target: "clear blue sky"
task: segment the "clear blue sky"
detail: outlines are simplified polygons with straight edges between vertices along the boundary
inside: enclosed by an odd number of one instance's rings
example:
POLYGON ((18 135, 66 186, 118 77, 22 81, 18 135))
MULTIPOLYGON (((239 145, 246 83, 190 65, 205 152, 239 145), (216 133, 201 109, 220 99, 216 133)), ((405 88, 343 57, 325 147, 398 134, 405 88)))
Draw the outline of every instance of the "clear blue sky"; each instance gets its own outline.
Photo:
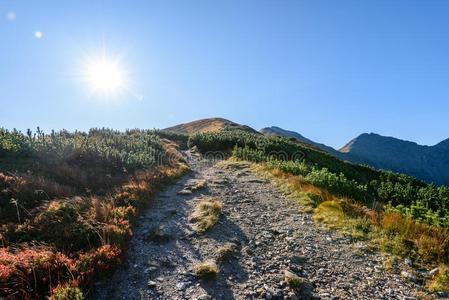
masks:
POLYGON ((297 0, 249 1, 55 1, 0 0, 0 127, 25 129, 40 126, 45 129, 87 129, 91 127, 104 126, 116 128, 160 128, 205 117, 220 116, 258 128, 274 125, 297 131, 314 140, 338 147, 362 132, 373 132, 415 141, 422 144, 434 144, 449 137, 449 1, 412 0, 340 1, 297 0), (97 56, 103 50, 121 57, 120 64, 127 70, 130 91, 108 99, 101 95, 91 95, 80 75, 83 58, 97 56), (37 30, 44 34, 40 40, 34 36, 37 30))

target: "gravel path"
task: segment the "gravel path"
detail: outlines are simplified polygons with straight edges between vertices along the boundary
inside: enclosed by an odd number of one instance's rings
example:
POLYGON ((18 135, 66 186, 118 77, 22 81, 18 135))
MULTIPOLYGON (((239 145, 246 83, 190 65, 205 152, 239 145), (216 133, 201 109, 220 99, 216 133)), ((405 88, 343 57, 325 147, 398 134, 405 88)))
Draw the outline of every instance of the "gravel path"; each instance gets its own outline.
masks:
POLYGON ((96 286, 96 292, 91 297, 95 299, 296 299, 318 298, 325 299, 412 299, 419 286, 384 270, 384 259, 379 253, 371 253, 363 243, 354 243, 335 232, 326 230, 314 224, 310 214, 302 213, 296 204, 270 183, 253 174, 246 164, 228 164, 228 168, 221 168, 197 160, 191 162, 193 171, 158 196, 154 205, 140 219, 128 251, 127 262, 112 277, 96 286), (210 196, 222 199, 223 213, 218 222, 211 230, 202 235, 196 233, 188 219, 199 200, 210 196), (197 278, 192 267, 199 262, 216 258, 217 249, 228 242, 236 243, 238 250, 234 257, 220 264, 219 274, 216 278, 208 281, 197 278), (289 288, 284 279, 285 269, 305 279, 305 284, 299 289, 289 288), (202 179, 208 181, 205 188, 182 195, 178 193, 202 179))

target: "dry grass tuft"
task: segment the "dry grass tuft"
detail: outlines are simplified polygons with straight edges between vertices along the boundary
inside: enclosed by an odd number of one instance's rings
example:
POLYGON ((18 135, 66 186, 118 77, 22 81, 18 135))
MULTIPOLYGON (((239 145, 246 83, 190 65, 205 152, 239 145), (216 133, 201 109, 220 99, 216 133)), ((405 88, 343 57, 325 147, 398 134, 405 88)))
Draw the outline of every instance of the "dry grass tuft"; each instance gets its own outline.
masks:
POLYGON ((390 256, 384 261, 383 265, 386 271, 391 272, 396 272, 398 268, 399 258, 396 256, 390 256))
POLYGON ((251 169, 264 178, 269 180, 284 191, 286 193, 290 195, 290 198, 295 200, 301 205, 304 212, 311 213, 321 202, 327 201, 338 200, 338 198, 328 192, 313 185, 302 177, 287 173, 277 168, 270 168, 264 165, 251 164, 251 169))
POLYGON ((180 195, 191 195, 192 193, 202 189, 205 188, 207 181, 204 179, 199 179, 201 180, 197 180, 186 183, 185 187, 176 194, 180 195))
POLYGON ((326 201, 321 203, 314 211, 314 219, 319 222, 325 223, 331 227, 335 227, 340 225, 344 222, 345 216, 342 205, 337 201, 333 200, 331 201, 326 201))
POLYGON ((217 261, 222 262, 228 260, 234 256, 237 252, 237 245, 234 243, 229 242, 217 249, 216 253, 216 257, 217 261))
POLYGON ((288 285, 292 288, 299 288, 304 284, 304 280, 303 279, 292 272, 288 270, 285 270, 284 273, 284 279, 287 284, 288 285))
POLYGON ((195 223, 194 228, 197 232, 201 233, 205 232, 211 228, 217 223, 222 212, 222 206, 221 201, 215 198, 212 198, 207 200, 203 200, 198 203, 196 208, 193 214, 190 219, 191 221, 195 223))
POLYGON ((192 192, 205 188, 207 181, 204 179, 202 179, 197 181, 196 180, 195 184, 190 187, 190 189, 192 192))
POLYGON ((109 221, 111 217, 114 206, 112 201, 101 201, 103 200, 96 197, 92 197, 90 200, 93 213, 93 218, 96 222, 105 223, 109 221))
POLYGON ((168 162, 171 166, 174 166, 180 163, 184 163, 185 161, 179 149, 179 145, 176 143, 170 140, 166 139, 161 139, 161 142, 164 147, 166 151, 166 155, 168 162))
POLYGON ((219 271, 218 267, 214 262, 210 261, 206 261, 198 264, 194 266, 195 275, 203 279, 211 279, 215 278, 219 271))
POLYGON ((449 267, 445 266, 443 266, 436 275, 431 282, 429 288, 431 291, 438 292, 449 292, 449 267))
POLYGON ((382 243, 383 248, 387 249, 392 248, 393 252, 399 252, 397 254, 414 255, 416 259, 426 263, 443 261, 449 256, 449 234, 448 229, 436 227, 416 222, 397 213, 384 213, 380 226, 387 236, 382 243))

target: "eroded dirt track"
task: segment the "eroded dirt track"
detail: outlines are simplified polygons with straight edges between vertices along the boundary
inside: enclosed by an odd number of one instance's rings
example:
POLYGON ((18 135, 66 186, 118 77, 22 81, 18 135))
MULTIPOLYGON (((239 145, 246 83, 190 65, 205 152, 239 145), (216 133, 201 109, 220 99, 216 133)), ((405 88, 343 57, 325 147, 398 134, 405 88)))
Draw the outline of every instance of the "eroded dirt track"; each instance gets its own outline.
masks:
POLYGON ((248 165, 232 163, 219 167, 199 159, 191 161, 192 172, 157 197, 154 204, 140 219, 129 248, 126 263, 109 279, 98 284, 92 298, 100 299, 298 299, 314 297, 326 299, 413 299, 417 286, 413 283, 403 280, 400 276, 384 271, 383 257, 379 254, 369 252, 364 243, 353 243, 349 239, 315 225, 310 215, 300 211, 299 206, 269 182, 252 173, 248 165), (207 197, 216 197, 222 201, 223 213, 216 225, 204 234, 200 235, 193 230, 189 218, 197 203, 207 197), (230 260, 221 263, 217 278, 207 281, 197 278, 193 270, 194 265, 202 261, 215 260, 217 249, 228 242, 236 243, 238 251, 230 260), (299 291, 288 287, 284 280, 284 270, 288 270, 305 279, 305 283, 299 291), (177 193, 203 179, 207 181, 207 186, 194 192, 181 195, 177 193))

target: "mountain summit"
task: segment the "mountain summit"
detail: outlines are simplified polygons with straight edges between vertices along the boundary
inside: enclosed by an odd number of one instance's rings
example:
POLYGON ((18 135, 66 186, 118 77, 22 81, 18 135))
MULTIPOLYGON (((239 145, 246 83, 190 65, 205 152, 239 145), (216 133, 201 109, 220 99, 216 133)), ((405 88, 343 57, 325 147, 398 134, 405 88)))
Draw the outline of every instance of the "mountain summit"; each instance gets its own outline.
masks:
POLYGON ((425 146, 412 142, 399 139, 392 137, 387 137, 372 133, 368 134, 365 133, 352 140, 338 151, 346 154, 348 160, 359 163, 364 163, 372 166, 378 168, 386 169, 415 176, 428 182, 433 182, 437 184, 449 184, 449 140, 446 140, 434 146, 425 146))
POLYGON ((208 118, 197 120, 190 122, 181 124, 166 128, 163 130, 174 132, 191 135, 189 134, 204 132, 218 132, 225 129, 238 129, 254 133, 259 133, 252 128, 248 126, 239 124, 223 118, 215 118, 208 118))
POLYGON ((442 141, 434 146, 436 148, 441 149, 445 149, 449 151, 449 138, 447 139, 442 141))

